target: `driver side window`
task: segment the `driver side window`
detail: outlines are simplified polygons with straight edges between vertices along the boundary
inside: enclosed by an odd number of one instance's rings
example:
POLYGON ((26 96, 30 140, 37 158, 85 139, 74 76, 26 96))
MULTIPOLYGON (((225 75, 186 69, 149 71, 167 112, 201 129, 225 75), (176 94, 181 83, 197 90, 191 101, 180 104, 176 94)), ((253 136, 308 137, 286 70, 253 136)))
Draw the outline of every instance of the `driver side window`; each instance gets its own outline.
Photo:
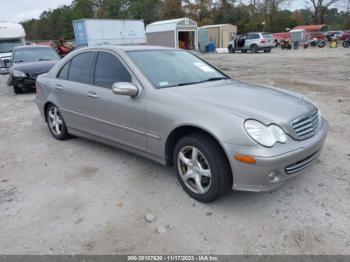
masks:
POLYGON ((132 78, 128 71, 115 55, 105 52, 99 52, 96 63, 95 74, 95 80, 94 85, 107 88, 112 88, 112 85, 117 82, 131 82, 132 78))

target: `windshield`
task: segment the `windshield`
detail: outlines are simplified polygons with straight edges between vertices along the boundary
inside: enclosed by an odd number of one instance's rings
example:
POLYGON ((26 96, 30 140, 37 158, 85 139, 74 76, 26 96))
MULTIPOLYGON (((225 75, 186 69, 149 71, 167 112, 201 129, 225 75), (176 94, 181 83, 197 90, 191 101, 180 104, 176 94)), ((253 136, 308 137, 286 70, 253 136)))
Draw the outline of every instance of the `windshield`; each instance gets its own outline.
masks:
POLYGON ((132 51, 128 52, 129 56, 142 71, 150 81, 154 84, 156 88, 163 88, 175 86, 195 84, 208 81, 212 81, 224 79, 227 79, 227 77, 214 68, 195 56, 186 51, 174 50, 149 50, 145 51, 132 51))
POLYGON ((0 53, 11 53, 16 46, 20 46, 23 45, 20 39, 15 39, 11 40, 0 40, 0 53))
POLYGON ((61 58, 59 56, 53 49, 49 48, 26 48, 22 49, 19 49, 15 51, 13 58, 14 63, 27 62, 43 61, 58 60, 61 58))

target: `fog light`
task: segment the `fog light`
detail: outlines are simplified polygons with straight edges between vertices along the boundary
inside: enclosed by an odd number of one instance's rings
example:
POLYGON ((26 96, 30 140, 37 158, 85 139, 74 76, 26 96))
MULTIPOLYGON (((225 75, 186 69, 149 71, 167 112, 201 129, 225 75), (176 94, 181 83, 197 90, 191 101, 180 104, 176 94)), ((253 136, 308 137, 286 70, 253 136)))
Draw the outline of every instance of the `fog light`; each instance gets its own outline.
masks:
POLYGON ((278 176, 278 172, 276 171, 271 172, 268 176, 268 178, 271 183, 276 183, 280 181, 280 177, 278 176))

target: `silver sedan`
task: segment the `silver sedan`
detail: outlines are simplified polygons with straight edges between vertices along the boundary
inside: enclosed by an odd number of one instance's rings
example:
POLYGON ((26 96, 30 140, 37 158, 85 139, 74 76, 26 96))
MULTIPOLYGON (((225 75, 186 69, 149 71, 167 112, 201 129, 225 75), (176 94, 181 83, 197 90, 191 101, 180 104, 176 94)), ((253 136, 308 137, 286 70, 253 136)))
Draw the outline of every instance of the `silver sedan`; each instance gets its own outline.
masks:
POLYGON ((221 71, 195 55, 182 50, 148 46, 114 47, 84 48, 71 53, 63 59, 46 74, 39 76, 36 84, 37 94, 36 101, 40 111, 53 137, 59 140, 67 139, 71 134, 125 149, 168 166, 174 166, 181 185, 190 196, 200 201, 209 202, 218 198, 229 190, 264 191, 273 189, 299 173, 314 162, 321 152, 328 130, 328 124, 315 105, 302 95, 270 87, 248 84, 231 79, 221 71))

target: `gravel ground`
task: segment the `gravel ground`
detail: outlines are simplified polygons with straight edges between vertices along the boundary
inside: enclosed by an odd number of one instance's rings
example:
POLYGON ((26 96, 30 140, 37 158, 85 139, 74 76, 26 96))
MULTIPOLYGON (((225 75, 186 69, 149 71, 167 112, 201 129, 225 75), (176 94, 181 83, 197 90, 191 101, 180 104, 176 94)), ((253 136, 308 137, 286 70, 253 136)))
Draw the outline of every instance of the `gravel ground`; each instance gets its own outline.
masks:
POLYGON ((350 49, 315 48, 306 50, 273 50, 271 54, 209 54, 204 57, 235 78, 251 82, 261 83, 298 91, 307 95, 316 102, 331 126, 325 149, 318 162, 294 180, 271 192, 263 193, 233 192, 213 204, 202 204, 190 199, 182 190, 172 170, 132 154, 93 142, 77 138, 62 142, 52 139, 33 101, 35 94, 14 95, 12 89, 6 86, 6 76, 0 76, 0 254, 200 254, 204 253, 221 254, 350 254, 350 84, 350 49))

